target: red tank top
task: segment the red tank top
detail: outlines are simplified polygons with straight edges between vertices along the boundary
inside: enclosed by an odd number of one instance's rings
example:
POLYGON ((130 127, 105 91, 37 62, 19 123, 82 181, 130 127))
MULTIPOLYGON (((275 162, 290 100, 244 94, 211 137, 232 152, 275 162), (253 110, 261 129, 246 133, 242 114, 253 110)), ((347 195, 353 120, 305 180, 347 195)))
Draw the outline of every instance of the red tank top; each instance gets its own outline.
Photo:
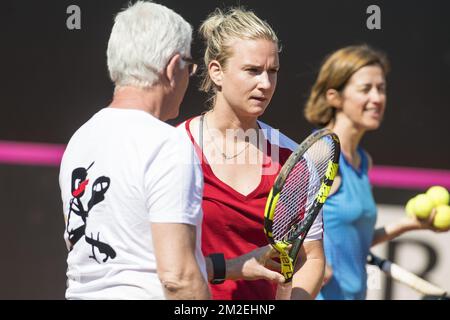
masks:
MULTIPOLYGON (((267 152, 260 183, 251 193, 245 196, 238 192, 215 176, 201 149, 192 136, 189 126, 192 118, 184 123, 187 132, 200 158, 204 177, 202 240, 202 251, 205 256, 214 253, 223 252, 226 259, 234 258, 268 244, 263 228, 264 211, 267 198, 276 177, 282 166, 292 152, 290 149, 279 147, 279 162, 274 164, 279 167, 274 174, 264 174, 264 169, 271 164, 270 152, 271 146, 267 139, 267 152)), ((276 284, 265 280, 248 281, 244 280, 233 281, 229 279, 222 284, 209 286, 214 299, 227 300, 242 300, 246 299, 257 300, 275 299, 276 289, 276 284)))

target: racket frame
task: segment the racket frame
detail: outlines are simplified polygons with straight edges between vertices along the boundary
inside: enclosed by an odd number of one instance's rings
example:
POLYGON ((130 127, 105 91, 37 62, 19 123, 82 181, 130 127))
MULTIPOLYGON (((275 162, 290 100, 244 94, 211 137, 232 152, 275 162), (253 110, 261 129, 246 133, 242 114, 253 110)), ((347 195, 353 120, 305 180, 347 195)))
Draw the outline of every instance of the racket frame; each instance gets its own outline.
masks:
POLYGON ((333 182, 338 170, 338 166, 340 151, 340 145, 338 136, 329 129, 321 129, 316 131, 306 138, 290 156, 281 169, 270 192, 266 203, 264 219, 264 231, 268 240, 272 247, 280 253, 281 272, 284 276, 287 282, 291 282, 294 272, 294 268, 297 262, 298 252, 308 232, 315 220, 329 194, 333 182), (292 230, 290 238, 282 241, 276 241, 273 237, 272 229, 273 225, 273 220, 277 203, 283 187, 289 174, 298 162, 312 145, 323 137, 329 135, 333 140, 335 144, 333 157, 329 160, 325 176, 322 180, 319 191, 310 209, 306 214, 306 218, 292 230), (293 243, 293 245, 289 253, 286 248, 293 243))

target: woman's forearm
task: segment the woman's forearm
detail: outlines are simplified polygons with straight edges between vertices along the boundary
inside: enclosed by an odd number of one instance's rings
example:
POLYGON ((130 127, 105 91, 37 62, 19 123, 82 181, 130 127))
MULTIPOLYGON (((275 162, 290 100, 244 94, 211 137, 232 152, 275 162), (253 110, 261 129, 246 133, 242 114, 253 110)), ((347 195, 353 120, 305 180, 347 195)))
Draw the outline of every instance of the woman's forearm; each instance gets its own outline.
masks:
POLYGON ((292 282, 292 289, 290 299, 293 300, 302 300, 315 299, 320 290, 323 280, 325 268, 325 258, 323 250, 323 245, 321 240, 312 241, 304 243, 304 250, 301 250, 298 263, 300 267, 294 275, 292 282))
POLYGON ((372 242, 372 246, 376 245, 383 242, 392 240, 393 239, 408 231, 416 230, 420 228, 419 227, 416 222, 415 222, 410 219, 402 219, 401 221, 384 226, 376 229, 374 233, 373 241, 372 242))

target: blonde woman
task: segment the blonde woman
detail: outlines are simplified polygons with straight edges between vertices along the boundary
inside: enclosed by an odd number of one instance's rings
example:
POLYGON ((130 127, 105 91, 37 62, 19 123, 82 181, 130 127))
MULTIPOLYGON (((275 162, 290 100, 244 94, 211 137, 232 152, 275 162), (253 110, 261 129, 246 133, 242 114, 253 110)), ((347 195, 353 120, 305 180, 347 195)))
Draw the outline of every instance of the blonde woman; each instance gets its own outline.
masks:
MULTIPOLYGON (((297 144, 258 119, 263 114, 270 102, 275 90, 279 67, 279 50, 278 39, 271 27, 252 12, 239 8, 234 8, 224 12, 217 9, 205 20, 200 29, 206 48, 204 58, 205 67, 201 89, 210 94, 208 111, 180 125, 190 138, 202 160, 204 179, 202 242, 203 253, 208 256, 217 252, 224 252, 225 258, 232 258, 267 244, 263 229, 264 208, 269 191, 281 167, 297 144)), ((301 251, 301 261, 293 280, 292 295, 289 289, 283 294, 283 298, 310 299, 316 296, 320 288, 324 270, 324 259, 322 243, 322 219, 320 215, 313 226, 301 251)), ((265 280, 248 281, 244 280, 222 282, 220 277, 212 280, 211 290, 214 299, 275 299, 277 284, 265 280)), ((220 257, 214 255, 213 263, 209 267, 213 269, 220 265, 220 257)), ((224 273, 220 269, 212 274, 224 273)))
POLYGON ((323 288, 317 298, 322 299, 365 299, 367 278, 366 269, 366 260, 370 247, 379 243, 390 240, 410 230, 433 229, 431 222, 434 214, 426 222, 413 218, 408 218, 393 224, 374 230, 377 211, 367 174, 373 163, 368 153, 359 145, 366 132, 378 129, 382 121, 386 105, 386 76, 389 70, 388 61, 384 54, 365 45, 345 47, 331 54, 322 65, 305 107, 305 117, 311 124, 331 129, 339 136, 341 144, 341 155, 338 175, 335 180, 329 197, 323 208, 325 229, 324 236, 324 244, 327 263, 323 288))

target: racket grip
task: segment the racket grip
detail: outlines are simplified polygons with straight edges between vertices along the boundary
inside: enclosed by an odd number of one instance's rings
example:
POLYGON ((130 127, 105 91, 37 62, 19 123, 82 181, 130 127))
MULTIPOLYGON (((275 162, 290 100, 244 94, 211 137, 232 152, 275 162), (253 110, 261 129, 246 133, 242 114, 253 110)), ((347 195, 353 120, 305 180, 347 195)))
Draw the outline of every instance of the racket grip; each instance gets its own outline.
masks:
POLYGON ((378 266, 381 270, 385 271, 384 268, 384 266, 387 261, 386 259, 383 259, 377 256, 376 256, 371 252, 369 252, 367 259, 367 263, 369 264, 378 266))
POLYGON ((285 278, 285 282, 286 284, 290 282, 291 282, 293 276, 294 268, 293 264, 291 263, 293 262, 287 251, 283 250, 280 254, 281 272, 285 278))

